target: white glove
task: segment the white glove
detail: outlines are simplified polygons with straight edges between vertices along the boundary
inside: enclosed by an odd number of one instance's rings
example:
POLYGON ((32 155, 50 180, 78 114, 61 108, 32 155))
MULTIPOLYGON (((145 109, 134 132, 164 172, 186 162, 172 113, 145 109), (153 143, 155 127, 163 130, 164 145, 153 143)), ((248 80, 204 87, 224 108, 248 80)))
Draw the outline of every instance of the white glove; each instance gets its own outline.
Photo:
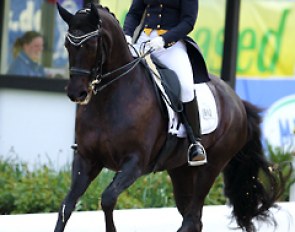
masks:
POLYGON ((164 48, 165 43, 163 38, 162 36, 158 36, 154 38, 147 44, 151 47, 149 48, 154 49, 152 50, 157 51, 163 48, 164 48))
POLYGON ((132 40, 131 36, 127 35, 125 35, 126 40, 128 44, 132 44, 132 40))

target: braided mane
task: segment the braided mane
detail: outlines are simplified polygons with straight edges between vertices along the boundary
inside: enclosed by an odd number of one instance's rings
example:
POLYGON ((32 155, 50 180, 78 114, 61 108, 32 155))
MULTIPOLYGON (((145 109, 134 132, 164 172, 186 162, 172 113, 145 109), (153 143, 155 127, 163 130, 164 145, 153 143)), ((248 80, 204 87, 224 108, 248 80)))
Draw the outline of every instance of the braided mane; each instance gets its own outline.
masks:
MULTIPOLYGON (((96 3, 92 3, 93 4, 94 4, 97 9, 100 9, 105 11, 114 17, 114 19, 116 19, 119 24, 119 20, 118 20, 113 12, 111 12, 109 8, 101 5, 102 4, 96 3)), ((86 4, 85 8, 90 8, 91 3, 88 3, 89 4, 86 4)))

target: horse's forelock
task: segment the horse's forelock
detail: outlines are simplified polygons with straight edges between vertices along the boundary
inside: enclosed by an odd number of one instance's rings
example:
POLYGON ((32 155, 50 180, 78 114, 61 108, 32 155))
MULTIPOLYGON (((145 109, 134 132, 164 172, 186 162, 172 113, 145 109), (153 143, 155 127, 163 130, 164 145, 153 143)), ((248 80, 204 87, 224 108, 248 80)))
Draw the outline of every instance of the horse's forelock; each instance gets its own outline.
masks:
POLYGON ((98 11, 99 12, 105 12, 109 15, 111 16, 119 22, 119 20, 118 20, 113 12, 111 12, 109 8, 101 5, 101 4, 88 3, 87 5, 86 3, 86 8, 92 9, 91 8, 91 4, 93 4, 96 8, 98 11))
POLYGON ((105 7, 99 4, 96 4, 90 3, 85 6, 85 8, 78 10, 74 16, 71 20, 70 25, 70 31, 78 30, 83 31, 87 33, 94 30, 97 30, 99 25, 101 16, 106 16, 106 17, 110 16, 114 19, 119 23, 119 22, 115 15, 110 10, 108 7, 105 7))

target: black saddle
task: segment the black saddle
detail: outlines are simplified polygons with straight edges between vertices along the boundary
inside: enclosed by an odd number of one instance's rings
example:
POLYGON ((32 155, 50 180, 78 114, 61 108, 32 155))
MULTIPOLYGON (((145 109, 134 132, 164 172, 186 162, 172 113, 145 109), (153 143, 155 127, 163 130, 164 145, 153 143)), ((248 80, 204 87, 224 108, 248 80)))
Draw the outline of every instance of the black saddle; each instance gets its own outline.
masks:
POLYGON ((169 99, 171 108, 176 112, 180 112, 183 110, 182 107, 182 103, 180 99, 181 92, 180 83, 176 73, 172 70, 168 68, 159 61, 158 59, 153 56, 151 56, 152 59, 158 71, 161 76, 161 83, 164 88, 166 94, 169 99))
MULTIPOLYGON (((155 57, 151 55, 152 60, 156 66, 158 71, 161 76, 161 82, 169 99, 171 108, 176 112, 182 112, 183 108, 182 101, 180 100, 181 90, 179 80, 176 73, 172 70, 168 68, 163 64, 155 57)), ((209 75, 207 69, 205 61, 197 44, 190 38, 186 37, 184 40, 186 45, 188 54, 192 67, 194 78, 194 83, 201 83, 210 81, 209 75)))
POLYGON ((187 48, 187 52, 192 66, 193 71, 194 81, 196 84, 210 81, 210 78, 206 64, 206 63, 200 49, 194 40, 187 36, 184 40, 187 48))

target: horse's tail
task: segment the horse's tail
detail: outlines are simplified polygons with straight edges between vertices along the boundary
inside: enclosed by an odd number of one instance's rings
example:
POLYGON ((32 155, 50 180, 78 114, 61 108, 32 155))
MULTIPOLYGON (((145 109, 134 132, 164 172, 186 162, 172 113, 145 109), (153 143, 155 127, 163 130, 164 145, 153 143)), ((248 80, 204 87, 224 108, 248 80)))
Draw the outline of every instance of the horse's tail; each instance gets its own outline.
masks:
POLYGON ((251 232, 256 231, 252 219, 255 218, 259 220, 272 222, 275 227, 276 223, 269 209, 277 206, 275 202, 283 192, 283 181, 281 181, 273 171, 272 167, 264 155, 261 140, 260 141, 261 132, 260 128, 261 118, 259 114, 261 110, 255 106, 245 101, 243 101, 247 113, 248 129, 248 141, 239 153, 232 159, 223 172, 225 185, 225 196, 229 198, 229 202, 233 207, 233 217, 237 220, 237 225, 246 231, 251 232))

